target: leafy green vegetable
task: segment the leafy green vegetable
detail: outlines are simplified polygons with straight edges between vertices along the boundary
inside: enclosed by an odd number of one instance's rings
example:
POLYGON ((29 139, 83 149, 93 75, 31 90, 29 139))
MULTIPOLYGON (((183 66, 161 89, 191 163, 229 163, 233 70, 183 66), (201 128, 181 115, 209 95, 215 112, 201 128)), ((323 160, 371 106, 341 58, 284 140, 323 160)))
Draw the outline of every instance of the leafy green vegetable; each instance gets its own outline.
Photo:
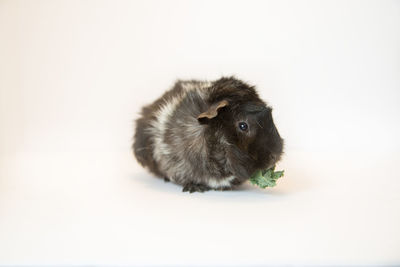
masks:
POLYGON ((271 168, 266 170, 259 170, 254 173, 250 178, 250 182, 255 185, 256 185, 264 189, 264 188, 268 187, 272 187, 276 186, 276 183, 277 179, 278 179, 284 175, 284 171, 276 171, 275 173, 275 166, 271 168))

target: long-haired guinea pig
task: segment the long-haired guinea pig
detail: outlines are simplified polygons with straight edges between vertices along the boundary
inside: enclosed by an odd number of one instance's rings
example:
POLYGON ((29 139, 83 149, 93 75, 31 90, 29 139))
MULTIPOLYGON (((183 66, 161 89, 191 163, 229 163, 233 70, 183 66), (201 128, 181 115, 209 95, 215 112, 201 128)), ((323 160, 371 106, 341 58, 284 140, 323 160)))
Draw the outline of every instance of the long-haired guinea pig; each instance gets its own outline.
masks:
POLYGON ((136 129, 133 146, 134 153, 139 163, 150 170, 155 175, 183 186, 183 191, 196 192, 202 192, 212 189, 217 190, 229 189, 246 181, 256 170, 270 168, 280 159, 283 149, 283 140, 274 124, 270 107, 260 98, 254 87, 233 77, 225 77, 212 82, 208 82, 191 80, 187 81, 177 81, 173 87, 153 103, 142 108, 141 116, 136 122, 136 129))

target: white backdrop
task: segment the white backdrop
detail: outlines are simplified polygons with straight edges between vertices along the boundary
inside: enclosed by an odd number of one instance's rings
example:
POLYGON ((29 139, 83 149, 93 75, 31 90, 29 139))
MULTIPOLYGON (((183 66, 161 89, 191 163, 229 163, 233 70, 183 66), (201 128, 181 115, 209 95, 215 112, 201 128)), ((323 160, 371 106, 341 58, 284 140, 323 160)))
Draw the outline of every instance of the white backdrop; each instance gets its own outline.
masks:
POLYGON ((11 264, 189 265, 340 264, 400 264, 400 176, 397 169, 400 163, 400 1, 169 1, 0 1, 0 264, 11 264), (217 79, 222 75, 234 75, 257 86, 262 96, 274 109, 275 122, 286 143, 285 155, 279 166, 286 174, 274 189, 260 190, 247 184, 233 192, 209 192, 202 194, 182 194, 181 188, 154 178, 136 163, 130 150, 133 122, 141 106, 152 101, 170 87, 176 78, 217 79))

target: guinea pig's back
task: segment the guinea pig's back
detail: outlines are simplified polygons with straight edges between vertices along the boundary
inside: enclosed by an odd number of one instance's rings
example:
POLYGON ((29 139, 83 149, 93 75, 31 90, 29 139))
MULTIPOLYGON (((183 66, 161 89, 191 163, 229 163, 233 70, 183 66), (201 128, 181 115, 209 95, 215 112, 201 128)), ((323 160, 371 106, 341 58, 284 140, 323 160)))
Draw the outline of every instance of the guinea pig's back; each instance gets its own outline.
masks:
POLYGON ((191 81, 178 81, 171 90, 167 91, 163 96, 150 105, 143 108, 142 113, 142 117, 136 121, 136 131, 133 145, 136 158, 142 165, 147 167, 155 174, 161 177, 167 177, 173 180, 178 180, 183 179, 189 173, 194 174, 193 165, 201 164, 207 156, 204 135, 204 127, 197 121, 197 117, 207 106, 208 90, 211 84, 207 82, 191 81))

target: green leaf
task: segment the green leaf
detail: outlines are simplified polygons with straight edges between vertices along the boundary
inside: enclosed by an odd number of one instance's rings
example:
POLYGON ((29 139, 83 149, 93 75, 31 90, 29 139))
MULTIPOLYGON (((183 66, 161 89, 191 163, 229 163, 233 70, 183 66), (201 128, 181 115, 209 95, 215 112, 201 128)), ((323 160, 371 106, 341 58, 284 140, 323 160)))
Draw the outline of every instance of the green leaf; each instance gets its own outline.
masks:
POLYGON ((260 170, 256 171, 251 177, 251 179, 258 179, 263 176, 262 171, 260 170))
POLYGON ((284 171, 276 171, 278 172, 274 172, 272 176, 273 176, 274 179, 277 179, 283 176, 284 175, 284 171))
POLYGON ((276 180, 283 176, 284 175, 284 171, 273 171, 275 170, 275 166, 272 167, 272 168, 264 170, 259 170, 254 173, 249 179, 251 183, 260 187, 263 188, 276 186, 276 180))

